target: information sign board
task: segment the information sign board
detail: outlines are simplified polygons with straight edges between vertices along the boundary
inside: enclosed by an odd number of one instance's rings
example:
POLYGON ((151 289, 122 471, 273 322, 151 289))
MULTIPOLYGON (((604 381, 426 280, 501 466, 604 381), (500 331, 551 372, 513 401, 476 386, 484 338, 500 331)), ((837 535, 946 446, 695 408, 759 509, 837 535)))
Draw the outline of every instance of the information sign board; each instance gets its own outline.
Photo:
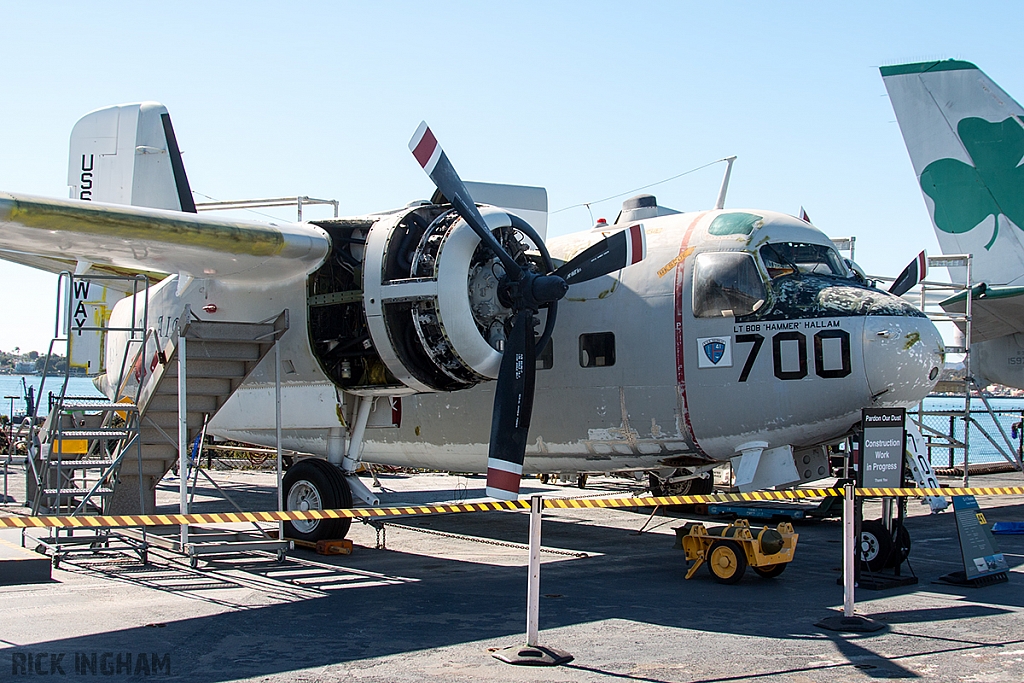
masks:
POLYGON ((953 496, 954 515, 956 519, 966 578, 971 580, 1008 571, 1008 565, 1004 556, 998 549, 988 523, 974 496, 953 496))
POLYGON ((905 408, 866 408, 861 411, 863 432, 859 473, 862 488, 899 488, 903 482, 903 466, 905 447, 905 408))

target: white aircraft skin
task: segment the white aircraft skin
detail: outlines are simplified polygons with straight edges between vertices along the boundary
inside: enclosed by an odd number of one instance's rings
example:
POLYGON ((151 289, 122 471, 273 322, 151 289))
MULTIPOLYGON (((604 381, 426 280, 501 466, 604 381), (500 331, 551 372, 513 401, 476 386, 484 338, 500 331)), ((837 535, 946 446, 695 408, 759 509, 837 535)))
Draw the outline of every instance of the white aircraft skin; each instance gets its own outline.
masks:
MULTIPOLYGON (((709 251, 742 250, 771 241, 832 245, 820 231, 793 217, 766 211, 755 212, 765 221, 749 235, 708 238, 707 228, 718 215, 749 211, 710 211, 645 219, 649 255, 641 264, 575 287, 560 309, 553 341, 554 367, 539 372, 533 424, 524 470, 532 473, 654 468, 671 456, 688 455, 707 462, 734 457, 737 446, 757 438, 768 442, 769 448, 789 444, 798 449, 839 440, 858 419, 862 406, 913 405, 933 387, 932 369, 941 365, 942 345, 932 323, 896 298, 837 279, 823 289, 836 301, 838 315, 737 323, 734 318, 696 319, 692 312, 692 263, 697 254, 709 251), (824 330, 841 330, 849 334, 849 375, 822 378, 814 371, 814 335, 824 330), (697 339, 718 336, 733 339, 759 333, 765 340, 744 383, 737 380, 754 343, 732 343, 732 364, 699 369, 697 339), (580 333, 613 332, 617 348, 615 366, 580 368, 578 345, 580 333), (779 332, 796 338, 779 342, 782 364, 799 351, 799 334, 805 337, 807 373, 802 379, 780 380, 775 373, 772 340, 779 332), (846 307, 840 296, 846 289, 875 298, 877 315, 857 315, 860 300, 846 307)), ((218 309, 206 319, 261 320, 288 308, 292 327, 282 340, 284 448, 326 456, 329 429, 343 427, 338 414, 338 390, 316 361, 307 334, 305 280, 264 284, 195 280, 178 296, 174 276, 152 287, 149 316, 164 339, 175 333, 176 313, 189 303, 195 311, 212 302, 218 309)), ((373 463, 474 472, 484 470, 492 396, 490 383, 451 393, 405 395, 400 429, 370 429, 365 440, 363 459, 373 463)), ((211 422, 210 432, 221 437, 268 445, 274 444, 272 365, 266 360, 211 422)), ((601 234, 588 231, 551 240, 548 245, 555 258, 566 260, 601 234)), ((119 368, 122 344, 109 343, 107 368, 119 368)), ((118 324, 131 307, 127 299, 116 306, 111 322, 118 324)), ((780 369, 799 374, 799 360, 780 369)), ((821 283, 793 283, 817 291, 821 283)))
MULTIPOLYGON (((996 383, 1024 389, 1024 221, 1021 200, 1024 195, 1024 179, 1020 165, 1024 141, 1024 109, 974 64, 959 59, 882 67, 881 72, 895 112, 939 242, 944 254, 973 254, 972 284, 986 286, 984 296, 975 296, 972 307, 971 371, 985 384, 996 383)), ((964 296, 954 297, 942 304, 949 311, 964 312, 964 296)), ((949 269, 953 280, 964 283, 964 268, 949 269)))
MULTIPOLYGON (((548 368, 539 370, 523 471, 529 473, 688 468, 691 476, 722 460, 770 463, 745 477, 741 488, 794 484, 828 475, 823 447, 849 435, 865 406, 911 406, 932 390, 944 360, 943 342, 931 321, 901 299, 860 283, 824 234, 805 221, 768 210, 722 210, 682 213, 651 206, 646 212, 624 212, 618 224, 551 239, 547 245, 555 261, 566 261, 607 235, 642 224, 647 258, 616 273, 573 285, 559 305, 548 368), (614 335, 613 351, 581 335, 614 335)), ((395 255, 413 251, 400 238, 417 215, 440 226, 446 208, 423 203, 376 215, 299 224, 228 221, 183 212, 170 175, 177 147, 170 132, 166 156, 138 151, 159 148, 159 139, 128 150, 136 188, 163 183, 163 195, 148 188, 149 208, 136 206, 125 182, 112 189, 90 175, 88 201, 41 199, 0 193, 0 257, 53 271, 144 272, 164 278, 137 297, 148 297, 148 322, 162 343, 174 338, 185 305, 204 319, 255 322, 289 312, 289 328, 281 338, 283 447, 337 461, 352 426, 359 397, 376 397, 360 455, 365 462, 466 472, 486 472, 494 382, 501 358, 489 319, 474 318, 467 289, 489 297, 486 254, 463 219, 451 219, 434 253, 425 237, 414 258, 435 276, 389 279, 395 255), (362 331, 366 373, 340 375, 328 359, 338 340, 320 338, 313 285, 338 262, 346 281, 338 293, 358 291, 356 324, 362 331), (422 349, 403 353, 394 309, 422 304, 414 320, 422 349), (444 334, 428 348, 430 320, 445 324, 444 334), (443 373, 430 362, 445 354, 450 368, 443 373)), ((212 419, 209 431, 218 437, 274 446, 274 358, 266 358, 212 419)), ((97 111, 83 119, 91 136, 112 110, 139 119, 139 138, 166 109, 148 102, 97 111)), ((113 399, 125 349, 124 333, 111 333, 106 348, 107 373, 97 384, 113 399)), ((76 166, 94 167, 73 136, 71 162, 72 197, 80 196, 85 183, 76 166)), ((511 212, 483 206, 487 226, 501 234, 511 212)), ((114 305, 111 326, 127 326, 133 312, 127 297, 114 305)), ((156 341, 145 352, 155 358, 156 341)))

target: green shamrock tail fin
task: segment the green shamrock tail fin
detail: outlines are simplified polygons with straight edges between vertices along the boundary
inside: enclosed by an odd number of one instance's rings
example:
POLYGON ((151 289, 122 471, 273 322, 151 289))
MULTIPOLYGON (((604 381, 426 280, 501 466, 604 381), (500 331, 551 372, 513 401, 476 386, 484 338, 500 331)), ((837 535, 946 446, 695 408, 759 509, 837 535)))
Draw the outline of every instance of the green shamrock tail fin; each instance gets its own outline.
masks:
MULTIPOLYGON (((1024 279, 1024 109, 973 63, 955 60, 886 66, 880 69, 941 247, 945 254, 974 254, 974 280, 994 284, 1016 284, 1024 279)), ((963 272, 950 272, 954 278, 963 281, 963 272)))

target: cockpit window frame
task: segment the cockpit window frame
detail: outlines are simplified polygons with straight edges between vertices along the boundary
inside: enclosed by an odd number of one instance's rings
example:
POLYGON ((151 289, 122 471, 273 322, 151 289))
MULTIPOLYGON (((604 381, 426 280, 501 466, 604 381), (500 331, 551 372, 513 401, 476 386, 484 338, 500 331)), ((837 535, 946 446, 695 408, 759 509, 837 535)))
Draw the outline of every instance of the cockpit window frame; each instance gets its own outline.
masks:
POLYGON ((768 303, 770 295, 769 281, 766 277, 761 264, 752 252, 745 250, 709 250, 695 254, 692 275, 691 310, 694 317, 700 319, 710 319, 748 316, 754 314, 768 303), (750 268, 746 270, 744 282, 731 282, 742 286, 726 288, 719 282, 705 279, 705 269, 712 267, 722 268, 726 266, 723 262, 712 266, 706 262, 716 257, 735 258, 739 264, 739 258, 746 257, 749 261, 750 268), (754 291, 743 291, 743 287, 749 287, 755 280, 760 291, 756 297, 754 291), (737 293, 748 300, 745 303, 737 297, 737 293), (732 307, 727 309, 724 305, 726 301, 732 307), (735 305, 746 303, 745 308, 735 305))
POLYGON ((774 280, 781 277, 800 276, 811 275, 841 279, 849 279, 851 274, 838 250, 833 246, 812 242, 767 242, 757 249, 757 258, 770 280, 774 280), (822 251, 818 255, 817 265, 828 266, 829 272, 825 273, 819 271, 816 266, 812 268, 805 267, 805 262, 800 259, 795 259, 793 253, 786 253, 782 248, 809 248, 814 248, 822 251), (770 262, 782 265, 787 264, 793 268, 786 267, 782 268, 773 267, 770 262), (765 250, 772 250, 774 258, 771 262, 771 256, 766 257, 765 250))

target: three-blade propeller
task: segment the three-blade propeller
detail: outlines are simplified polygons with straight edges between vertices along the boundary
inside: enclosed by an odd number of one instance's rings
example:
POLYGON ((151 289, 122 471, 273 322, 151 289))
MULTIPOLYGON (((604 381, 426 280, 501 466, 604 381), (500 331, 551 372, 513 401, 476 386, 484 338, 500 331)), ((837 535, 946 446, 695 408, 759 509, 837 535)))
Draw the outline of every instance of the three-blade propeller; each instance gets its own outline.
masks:
MULTIPOLYGON (((513 313, 506 324, 506 339, 495 390, 487 473, 487 495, 511 501, 518 495, 534 397, 537 346, 534 315, 547 306, 549 321, 553 320, 556 302, 564 297, 569 286, 606 275, 638 262, 646 256, 645 234, 640 223, 607 236, 548 274, 539 272, 533 263, 517 260, 505 250, 487 226, 468 190, 427 125, 422 122, 410 141, 409 147, 413 155, 438 189, 463 219, 502 263, 504 274, 499 286, 513 313)), ((544 254, 546 250, 542 244, 536 244, 544 254)))

